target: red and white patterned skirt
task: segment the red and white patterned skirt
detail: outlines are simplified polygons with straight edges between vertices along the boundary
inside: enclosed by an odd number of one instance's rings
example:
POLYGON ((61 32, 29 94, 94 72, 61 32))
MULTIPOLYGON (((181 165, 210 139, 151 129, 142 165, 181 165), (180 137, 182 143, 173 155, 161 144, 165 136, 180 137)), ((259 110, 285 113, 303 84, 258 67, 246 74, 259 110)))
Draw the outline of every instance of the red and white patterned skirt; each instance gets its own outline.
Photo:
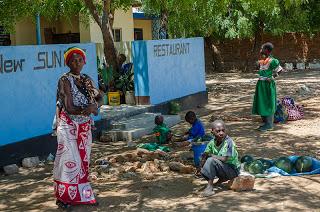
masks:
POLYGON ((60 120, 57 129, 57 136, 58 146, 55 159, 53 172, 54 182, 54 189, 56 198, 64 203, 73 205, 84 204, 92 204, 96 203, 94 195, 88 179, 89 175, 89 165, 92 141, 91 126, 91 120, 80 124, 71 120, 69 116, 64 112, 60 112, 60 120))

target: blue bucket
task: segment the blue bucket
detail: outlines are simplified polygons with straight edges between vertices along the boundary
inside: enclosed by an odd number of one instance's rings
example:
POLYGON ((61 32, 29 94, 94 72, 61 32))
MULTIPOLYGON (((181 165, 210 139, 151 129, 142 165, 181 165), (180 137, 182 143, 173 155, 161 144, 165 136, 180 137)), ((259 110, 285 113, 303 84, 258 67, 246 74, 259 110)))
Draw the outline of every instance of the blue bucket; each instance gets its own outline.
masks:
POLYGON ((192 144, 192 148, 194 155, 194 163, 196 167, 199 167, 200 165, 201 157, 205 150, 207 146, 207 143, 203 142, 205 143, 196 143, 192 144))

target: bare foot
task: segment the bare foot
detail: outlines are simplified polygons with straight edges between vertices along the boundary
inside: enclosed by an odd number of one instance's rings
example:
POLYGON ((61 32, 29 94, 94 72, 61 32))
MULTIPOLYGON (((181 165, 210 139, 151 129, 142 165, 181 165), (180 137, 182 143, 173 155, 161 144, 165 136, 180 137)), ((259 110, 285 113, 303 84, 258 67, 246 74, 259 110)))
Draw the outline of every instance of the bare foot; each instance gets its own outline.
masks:
POLYGON ((214 189, 213 191, 213 186, 212 185, 208 185, 205 189, 201 194, 202 197, 208 197, 215 194, 214 189))

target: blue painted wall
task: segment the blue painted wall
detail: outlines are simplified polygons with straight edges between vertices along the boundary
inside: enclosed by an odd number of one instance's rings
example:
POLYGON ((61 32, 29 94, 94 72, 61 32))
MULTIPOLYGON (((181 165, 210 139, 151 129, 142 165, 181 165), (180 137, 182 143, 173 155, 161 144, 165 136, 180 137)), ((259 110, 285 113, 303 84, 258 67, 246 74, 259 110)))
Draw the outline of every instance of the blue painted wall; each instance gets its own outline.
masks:
POLYGON ((136 41, 132 43, 132 55, 134 66, 134 76, 135 86, 134 84, 135 92, 135 96, 149 96, 149 86, 148 65, 147 44, 145 41, 136 41))
POLYGON ((206 90, 205 79, 204 43, 203 38, 191 38, 189 39, 157 40, 147 41, 137 41, 133 42, 133 56, 135 75, 135 96, 150 96, 150 104, 157 104, 206 90))
POLYGON ((0 95, 1 99, 0 110, 0 146, 12 143, 37 136, 47 134, 52 132, 51 128, 55 110, 56 93, 57 81, 62 74, 69 71, 67 66, 64 65, 63 55, 65 50, 70 47, 75 45, 86 50, 87 62, 82 72, 88 74, 97 84, 97 70, 96 49, 95 44, 89 44, 52 45, 26 46, 0 47, 0 95))

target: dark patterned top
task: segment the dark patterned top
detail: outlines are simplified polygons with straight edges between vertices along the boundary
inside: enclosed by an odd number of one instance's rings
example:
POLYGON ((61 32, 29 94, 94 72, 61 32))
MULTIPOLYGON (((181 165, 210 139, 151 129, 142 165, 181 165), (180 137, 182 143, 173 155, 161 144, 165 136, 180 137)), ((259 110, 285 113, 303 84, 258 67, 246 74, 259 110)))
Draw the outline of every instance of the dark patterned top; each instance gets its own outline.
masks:
MULTIPOLYGON (((99 96, 99 92, 94 86, 94 84, 92 80, 88 75, 84 74, 80 74, 80 76, 77 76, 69 72, 64 74, 60 77, 60 78, 58 82, 57 95, 57 101, 63 110, 67 113, 66 108, 65 96, 66 96, 64 88, 65 87, 67 82, 70 86, 71 93, 73 105, 77 107, 85 107, 91 104, 97 104, 95 98, 98 94, 99 96)), ((73 115, 69 114, 70 118, 78 123, 83 123, 89 120, 90 118, 89 116, 79 115, 73 115)))

